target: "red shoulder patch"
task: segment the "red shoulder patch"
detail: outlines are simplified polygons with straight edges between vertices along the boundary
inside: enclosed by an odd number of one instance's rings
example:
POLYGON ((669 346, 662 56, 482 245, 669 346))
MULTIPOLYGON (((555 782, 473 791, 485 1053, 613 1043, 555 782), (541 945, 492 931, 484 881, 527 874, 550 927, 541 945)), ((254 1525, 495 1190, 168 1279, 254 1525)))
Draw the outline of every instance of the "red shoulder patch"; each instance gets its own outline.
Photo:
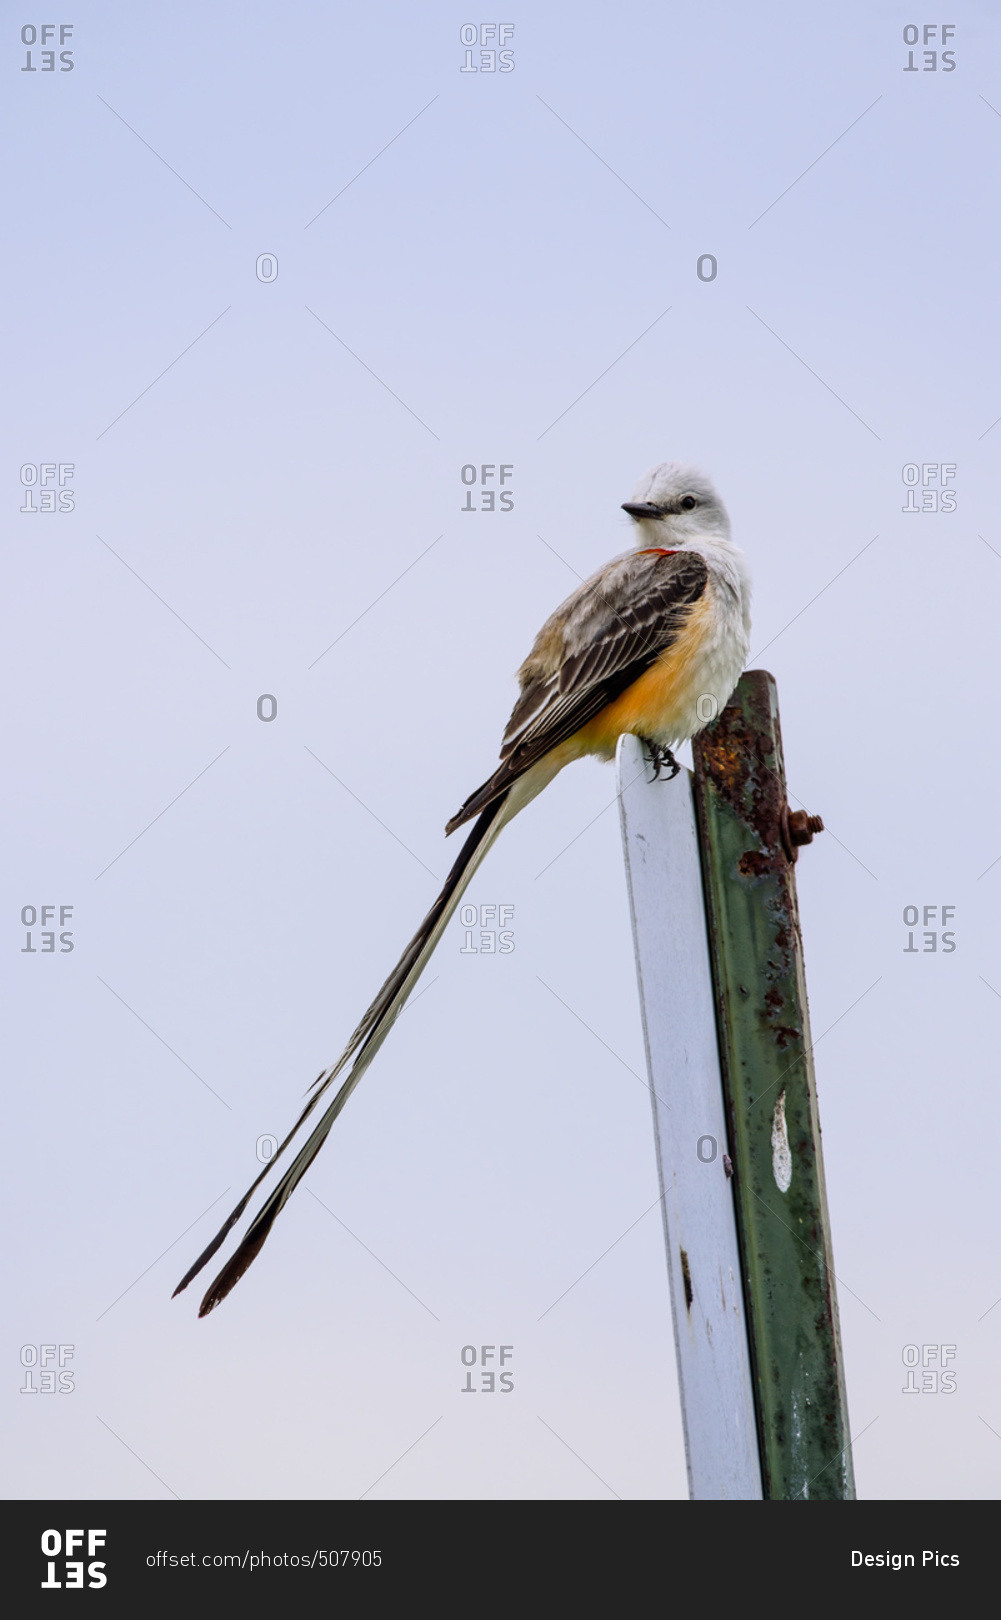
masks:
POLYGON ((677 554, 676 549, 660 548, 644 548, 637 554, 662 555, 673 555, 677 554))

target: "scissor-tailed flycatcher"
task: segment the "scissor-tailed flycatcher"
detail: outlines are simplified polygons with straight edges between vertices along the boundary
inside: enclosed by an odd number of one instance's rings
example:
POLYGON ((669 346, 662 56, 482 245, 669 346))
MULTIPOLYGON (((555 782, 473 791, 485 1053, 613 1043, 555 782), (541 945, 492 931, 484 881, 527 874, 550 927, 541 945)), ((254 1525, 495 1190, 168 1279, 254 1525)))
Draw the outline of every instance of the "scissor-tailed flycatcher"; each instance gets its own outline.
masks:
POLYGON ((620 735, 630 732, 647 742, 656 770, 665 764, 676 770, 671 746, 695 735, 726 703, 742 671, 749 647, 749 581, 742 554, 731 542, 728 516, 709 479, 696 468, 669 462, 649 471, 624 509, 636 521, 637 549, 615 558, 582 584, 545 623, 518 674, 521 690, 503 738, 500 766, 448 822, 446 833, 478 817, 436 901, 334 1065, 321 1073, 297 1122, 218 1233, 174 1291, 180 1292, 218 1250, 259 1186, 335 1080, 351 1064, 345 1079, 202 1301, 199 1314, 205 1315, 226 1296, 258 1254, 277 1216, 322 1146, 332 1125, 395 1022, 479 864, 500 831, 568 762, 589 753, 610 760, 620 735))

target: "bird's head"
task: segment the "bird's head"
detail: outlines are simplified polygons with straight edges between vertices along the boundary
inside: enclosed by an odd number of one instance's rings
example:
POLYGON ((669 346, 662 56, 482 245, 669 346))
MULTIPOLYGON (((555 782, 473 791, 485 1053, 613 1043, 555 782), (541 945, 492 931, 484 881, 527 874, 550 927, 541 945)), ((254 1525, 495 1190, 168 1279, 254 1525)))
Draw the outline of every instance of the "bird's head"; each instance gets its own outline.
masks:
POLYGON ((637 546, 665 545, 674 548, 683 547, 686 542, 709 536, 729 540, 730 528, 728 515, 711 481, 705 473, 690 464, 667 462, 654 467, 642 477, 629 501, 623 504, 623 508, 637 524, 637 546))

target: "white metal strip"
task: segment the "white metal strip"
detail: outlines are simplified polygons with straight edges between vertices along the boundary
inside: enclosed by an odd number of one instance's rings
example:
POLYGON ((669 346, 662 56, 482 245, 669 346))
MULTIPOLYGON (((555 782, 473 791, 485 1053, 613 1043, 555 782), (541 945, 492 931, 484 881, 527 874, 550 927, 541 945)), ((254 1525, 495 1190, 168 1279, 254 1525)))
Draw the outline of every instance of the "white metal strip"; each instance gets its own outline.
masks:
POLYGON ((691 772, 655 781, 637 738, 621 737, 617 757, 622 829, 660 1178, 691 1498, 698 1499, 760 1499, 762 1493, 749 1352, 740 1276, 733 1194, 725 1163, 726 1135, 707 930, 691 772))

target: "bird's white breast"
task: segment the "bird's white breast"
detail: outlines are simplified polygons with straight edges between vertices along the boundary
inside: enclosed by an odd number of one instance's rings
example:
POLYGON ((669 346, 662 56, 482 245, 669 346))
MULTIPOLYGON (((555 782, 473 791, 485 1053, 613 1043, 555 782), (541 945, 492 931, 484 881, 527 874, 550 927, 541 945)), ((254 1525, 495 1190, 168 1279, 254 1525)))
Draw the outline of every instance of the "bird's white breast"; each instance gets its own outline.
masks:
POLYGON ((695 609, 691 649, 671 704, 671 713, 663 716, 664 731, 673 733, 653 738, 667 747, 694 736, 724 708, 745 666, 750 647, 750 581, 742 553, 726 540, 704 540, 687 547, 703 556, 710 572, 704 597, 695 609))

